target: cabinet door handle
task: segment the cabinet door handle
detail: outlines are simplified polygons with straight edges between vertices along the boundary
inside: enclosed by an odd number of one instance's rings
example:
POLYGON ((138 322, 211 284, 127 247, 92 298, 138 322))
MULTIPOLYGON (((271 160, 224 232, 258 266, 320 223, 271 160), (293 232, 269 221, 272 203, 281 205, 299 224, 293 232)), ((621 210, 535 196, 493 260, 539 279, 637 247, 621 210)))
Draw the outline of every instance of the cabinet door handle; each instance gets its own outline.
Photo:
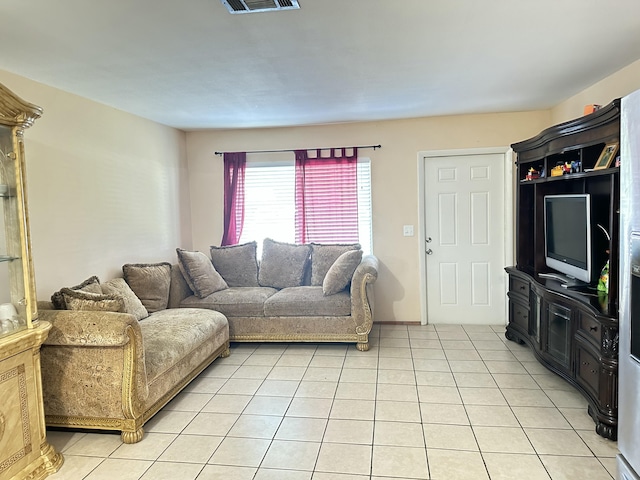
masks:
POLYGON ((525 286, 523 285, 521 285, 520 288, 520 290, 525 290, 525 286))
POLYGON ((589 329, 590 331, 595 332, 597 331, 598 327, 596 326, 591 326, 589 329))

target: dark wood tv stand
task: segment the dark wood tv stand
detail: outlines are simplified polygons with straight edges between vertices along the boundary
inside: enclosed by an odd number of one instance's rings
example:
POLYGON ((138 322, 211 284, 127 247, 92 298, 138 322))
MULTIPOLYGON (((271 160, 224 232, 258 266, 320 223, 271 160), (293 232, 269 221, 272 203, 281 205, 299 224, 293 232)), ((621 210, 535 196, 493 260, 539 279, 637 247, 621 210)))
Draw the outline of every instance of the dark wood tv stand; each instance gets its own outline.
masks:
POLYGON ((505 269, 509 277, 509 320, 505 334, 508 339, 529 345, 540 362, 577 388, 587 400, 589 413, 596 423, 596 433, 610 439, 617 439, 618 305, 620 171, 612 162, 611 168, 592 170, 606 145, 619 141, 619 99, 604 108, 578 119, 551 127, 531 139, 511 145, 517 154, 516 171, 516 265, 505 269), (554 272, 545 265, 543 201, 545 195, 590 193, 592 201, 592 262, 597 272, 609 261, 609 293, 598 292, 594 285, 586 289, 563 288, 559 281, 539 275, 554 272), (560 176, 550 176, 551 168, 566 163, 581 163, 580 171, 560 176), (611 235, 609 240, 595 225, 602 224, 611 235), (540 179, 527 176, 531 169, 541 173, 540 179))

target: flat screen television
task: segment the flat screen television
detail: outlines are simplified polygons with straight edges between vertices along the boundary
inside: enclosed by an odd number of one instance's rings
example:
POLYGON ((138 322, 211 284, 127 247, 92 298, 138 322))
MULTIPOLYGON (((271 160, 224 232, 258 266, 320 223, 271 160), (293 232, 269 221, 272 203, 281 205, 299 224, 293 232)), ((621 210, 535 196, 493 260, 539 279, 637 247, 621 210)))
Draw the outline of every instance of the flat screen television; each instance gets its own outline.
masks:
POLYGON ((554 277, 566 284, 580 285, 580 282, 591 283, 592 277, 591 207, 590 194, 567 194, 565 195, 549 195, 544 197, 545 258, 548 267, 566 276, 552 274, 547 276, 554 277))

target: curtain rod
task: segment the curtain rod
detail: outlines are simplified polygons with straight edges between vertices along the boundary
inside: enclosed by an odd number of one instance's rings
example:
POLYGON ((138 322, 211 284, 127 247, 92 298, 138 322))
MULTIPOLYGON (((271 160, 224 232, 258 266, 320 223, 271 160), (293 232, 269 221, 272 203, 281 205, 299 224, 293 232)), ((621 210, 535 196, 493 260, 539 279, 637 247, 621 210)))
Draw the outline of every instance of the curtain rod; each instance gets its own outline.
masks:
MULTIPOLYGON (((320 150, 341 149, 341 148, 348 149, 352 148, 363 149, 367 149, 371 148, 375 150, 382 147, 379 143, 378 145, 355 146, 349 147, 335 147, 313 148, 290 149, 272 150, 262 150, 250 151, 244 152, 249 154, 262 153, 271 153, 294 152, 297 150, 320 150)), ((216 151, 214 154, 220 156, 228 152, 220 152, 216 151)))

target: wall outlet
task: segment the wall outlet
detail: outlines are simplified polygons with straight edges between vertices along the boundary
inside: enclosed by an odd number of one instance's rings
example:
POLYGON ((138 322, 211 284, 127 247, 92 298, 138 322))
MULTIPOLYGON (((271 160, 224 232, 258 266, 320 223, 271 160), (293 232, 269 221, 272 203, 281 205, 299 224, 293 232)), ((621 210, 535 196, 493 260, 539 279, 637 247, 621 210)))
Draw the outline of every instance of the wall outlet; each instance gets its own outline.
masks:
POLYGON ((404 225, 403 228, 403 234, 405 237, 409 237, 414 236, 414 226, 412 225, 404 225))

